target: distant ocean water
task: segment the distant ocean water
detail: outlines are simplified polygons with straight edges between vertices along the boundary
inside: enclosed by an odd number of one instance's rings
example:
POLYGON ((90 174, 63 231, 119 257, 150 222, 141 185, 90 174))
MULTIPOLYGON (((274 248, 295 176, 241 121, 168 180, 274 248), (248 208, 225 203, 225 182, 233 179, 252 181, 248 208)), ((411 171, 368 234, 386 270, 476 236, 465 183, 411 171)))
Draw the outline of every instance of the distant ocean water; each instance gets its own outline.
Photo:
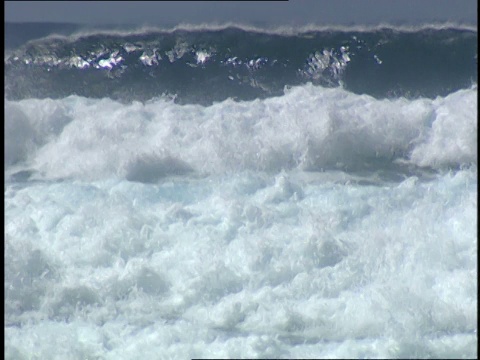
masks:
POLYGON ((162 29, 81 29, 69 24, 7 24, 5 57, 5 354, 7 359, 121 359, 231 357, 282 358, 382 357, 393 358, 432 357, 477 358, 477 29, 452 25, 345 27, 264 30, 239 26, 203 26, 162 29))

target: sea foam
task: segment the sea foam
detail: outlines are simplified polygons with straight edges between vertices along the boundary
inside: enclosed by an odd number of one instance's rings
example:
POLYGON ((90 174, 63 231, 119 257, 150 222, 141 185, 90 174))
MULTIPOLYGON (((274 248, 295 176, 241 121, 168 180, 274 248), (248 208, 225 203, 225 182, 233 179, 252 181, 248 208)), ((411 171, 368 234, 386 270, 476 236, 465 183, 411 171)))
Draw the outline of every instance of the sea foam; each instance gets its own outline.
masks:
POLYGON ((400 182, 382 186, 328 181, 293 172, 274 175, 244 172, 231 176, 210 176, 206 178, 163 179, 158 185, 121 180, 45 182, 8 186, 5 194, 6 212, 5 256, 6 268, 6 355, 11 358, 36 354, 47 359, 56 356, 144 359, 160 352, 166 357, 284 357, 344 357, 396 357, 475 356, 477 312, 476 247, 477 170, 473 167, 423 182, 413 176, 400 182))
POLYGON ((175 104, 172 100, 159 99, 146 103, 123 104, 107 99, 95 100, 73 96, 58 100, 36 100, 6 101, 6 138, 5 161, 7 166, 20 165, 38 172, 38 176, 45 178, 72 178, 97 180, 115 177, 141 181, 153 181, 164 176, 194 173, 199 175, 218 174, 248 170, 273 171, 296 169, 315 171, 334 169, 349 171, 360 171, 377 167, 390 168, 402 164, 431 169, 454 168, 477 163, 476 88, 462 90, 443 98, 408 100, 403 98, 391 100, 377 100, 369 96, 352 94, 342 89, 324 89, 307 84, 287 90, 284 96, 248 102, 225 101, 209 106, 175 104))

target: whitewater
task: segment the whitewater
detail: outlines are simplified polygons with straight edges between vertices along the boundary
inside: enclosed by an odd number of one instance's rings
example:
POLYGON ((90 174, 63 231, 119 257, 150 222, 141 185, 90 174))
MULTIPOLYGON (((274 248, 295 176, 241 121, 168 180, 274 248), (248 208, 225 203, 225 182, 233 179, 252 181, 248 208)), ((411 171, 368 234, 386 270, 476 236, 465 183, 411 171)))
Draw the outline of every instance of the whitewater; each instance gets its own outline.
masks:
POLYGON ((469 64, 476 61, 476 30, 438 28, 421 29, 317 30, 289 36, 241 29, 195 29, 188 32, 160 32, 165 39, 153 44, 159 33, 124 34, 95 32, 87 34, 48 38, 11 50, 5 58, 5 357, 9 359, 302 358, 477 358, 477 74, 469 64), (418 67, 398 69, 393 62, 406 40, 422 42, 434 44, 422 54, 445 55, 445 63, 454 64, 467 53, 466 65, 432 83, 449 66, 413 59, 418 47, 401 51, 418 67), (375 80, 376 69, 401 87, 389 87, 375 80), (145 92, 112 92, 113 87, 127 89, 130 85, 145 92), (284 42, 298 47, 294 54, 285 52, 284 42), (244 45, 255 37, 260 40, 249 49, 244 45), (267 54, 261 53, 263 43, 271 44, 267 54), (186 73, 194 80, 184 84, 186 73))

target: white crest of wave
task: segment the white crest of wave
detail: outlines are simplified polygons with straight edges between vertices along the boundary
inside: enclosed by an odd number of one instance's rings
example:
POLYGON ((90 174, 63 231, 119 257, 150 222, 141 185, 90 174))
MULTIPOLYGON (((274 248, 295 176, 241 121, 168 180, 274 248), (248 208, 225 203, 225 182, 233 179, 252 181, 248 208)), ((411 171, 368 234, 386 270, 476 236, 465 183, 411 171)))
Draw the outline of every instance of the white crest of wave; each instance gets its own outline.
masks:
POLYGON ((381 163, 388 164, 398 160, 422 167, 440 168, 447 166, 458 166, 477 162, 477 87, 454 92, 445 98, 408 100, 403 98, 391 100, 378 100, 366 95, 356 95, 341 89, 326 89, 308 84, 286 90, 284 96, 248 102, 228 100, 206 107, 198 105, 178 105, 170 100, 160 99, 146 103, 122 104, 109 99, 88 99, 75 96, 57 100, 39 100, 5 101, 6 125, 5 163, 7 167, 19 166, 29 167, 39 171, 47 177, 70 177, 86 179, 98 179, 112 176, 150 179, 193 171, 200 174, 220 173, 245 170, 277 171, 284 169, 318 170, 335 168, 355 170, 381 163))
POLYGON ((435 120, 432 124, 426 136, 419 145, 415 147, 411 154, 411 160, 416 164, 422 166, 448 165, 458 165, 461 158, 462 163, 477 163, 477 96, 476 92, 459 91, 444 98, 438 98, 432 103, 435 110, 435 120))
POLYGON ((124 36, 137 35, 142 35, 154 33, 171 33, 183 31, 191 32, 214 31, 219 31, 227 29, 235 29, 247 32, 285 36, 301 36, 306 33, 315 32, 329 32, 333 31, 342 32, 372 32, 384 30, 392 30, 398 32, 410 33, 428 30, 454 30, 478 32, 477 26, 468 23, 454 22, 435 22, 418 25, 408 24, 400 25, 395 25, 384 22, 376 25, 345 25, 323 24, 321 25, 313 23, 302 25, 267 25, 263 26, 234 22, 203 23, 197 24, 181 23, 172 27, 146 26, 135 27, 127 29, 120 29, 116 28, 106 29, 92 28, 94 29, 83 29, 76 31, 70 35, 52 34, 38 40, 47 39, 58 39, 67 40, 72 42, 84 37, 99 35, 124 36))

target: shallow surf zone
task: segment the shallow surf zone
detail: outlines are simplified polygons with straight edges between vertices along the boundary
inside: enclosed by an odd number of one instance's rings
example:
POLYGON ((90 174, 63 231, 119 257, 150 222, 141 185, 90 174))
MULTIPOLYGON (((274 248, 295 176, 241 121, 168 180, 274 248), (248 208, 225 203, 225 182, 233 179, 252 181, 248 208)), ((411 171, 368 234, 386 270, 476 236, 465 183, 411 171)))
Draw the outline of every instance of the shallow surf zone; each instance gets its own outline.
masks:
POLYGON ((356 95, 340 88, 328 89, 308 84, 287 89, 283 96, 239 102, 227 100, 208 106, 180 105, 165 98, 125 104, 108 99, 90 99, 74 96, 58 99, 5 100, 5 354, 8 359, 36 358, 109 359, 185 358, 219 357, 300 358, 384 357, 389 358, 428 357, 476 358, 477 352, 477 86, 432 99, 378 99, 365 95, 356 95))
POLYGON ((6 265, 6 358, 70 358, 143 359, 159 355, 174 358, 217 357, 398 357, 476 357, 477 332, 476 240, 477 172, 473 167, 423 182, 414 176, 388 185, 359 184, 338 174, 323 179, 322 174, 282 173, 275 175, 246 173, 201 179, 171 179, 152 184, 122 181, 78 182, 39 182, 27 185, 9 185, 5 191, 6 211, 5 261, 6 265))

